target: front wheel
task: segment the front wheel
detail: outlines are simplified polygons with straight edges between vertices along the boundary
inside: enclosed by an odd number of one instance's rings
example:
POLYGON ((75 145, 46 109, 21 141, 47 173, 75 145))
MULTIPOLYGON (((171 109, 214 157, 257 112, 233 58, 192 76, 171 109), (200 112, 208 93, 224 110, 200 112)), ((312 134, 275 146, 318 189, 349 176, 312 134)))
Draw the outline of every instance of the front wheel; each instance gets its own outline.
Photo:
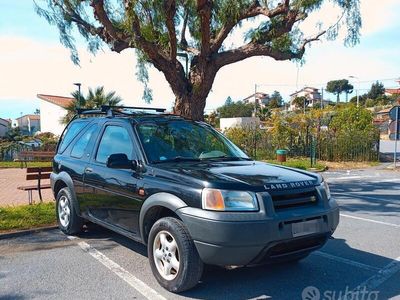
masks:
POLYGON ((76 234, 82 231, 83 224, 83 220, 77 213, 74 205, 72 196, 70 190, 67 188, 62 188, 57 195, 56 204, 56 214, 57 220, 59 227, 65 234, 72 235, 76 234))
POLYGON ((195 286, 200 279, 203 271, 203 263, 200 258, 193 242, 184 224, 180 220, 170 217, 159 219, 152 227, 149 235, 148 246, 148 255, 151 268, 153 273, 160 285, 169 291, 174 292, 181 292, 189 289, 195 286))

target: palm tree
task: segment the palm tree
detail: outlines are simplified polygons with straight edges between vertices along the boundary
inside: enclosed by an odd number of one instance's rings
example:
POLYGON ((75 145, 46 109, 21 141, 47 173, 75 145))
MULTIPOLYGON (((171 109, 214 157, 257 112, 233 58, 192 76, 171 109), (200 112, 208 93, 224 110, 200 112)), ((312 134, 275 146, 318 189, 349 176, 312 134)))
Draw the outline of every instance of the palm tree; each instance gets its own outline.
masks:
POLYGON ((79 108, 94 109, 99 108, 103 105, 108 105, 115 106, 119 105, 122 101, 121 97, 117 95, 115 91, 110 91, 112 92, 105 93, 104 86, 100 86, 95 88, 96 89, 89 88, 89 91, 86 97, 81 94, 79 98, 79 92, 77 91, 72 92, 71 94, 74 99, 66 108, 67 112, 66 116, 62 120, 63 123, 66 124, 71 120, 76 113, 77 109, 79 108))

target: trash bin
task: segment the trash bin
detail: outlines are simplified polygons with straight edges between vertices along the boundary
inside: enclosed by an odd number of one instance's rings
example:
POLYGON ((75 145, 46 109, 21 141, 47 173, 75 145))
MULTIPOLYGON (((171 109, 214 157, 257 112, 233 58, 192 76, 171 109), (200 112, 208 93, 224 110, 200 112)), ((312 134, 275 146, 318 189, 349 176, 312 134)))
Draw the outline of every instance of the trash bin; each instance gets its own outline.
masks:
POLYGON ((281 149, 277 150, 276 151, 277 157, 277 161, 280 162, 286 162, 287 152, 287 150, 281 149))

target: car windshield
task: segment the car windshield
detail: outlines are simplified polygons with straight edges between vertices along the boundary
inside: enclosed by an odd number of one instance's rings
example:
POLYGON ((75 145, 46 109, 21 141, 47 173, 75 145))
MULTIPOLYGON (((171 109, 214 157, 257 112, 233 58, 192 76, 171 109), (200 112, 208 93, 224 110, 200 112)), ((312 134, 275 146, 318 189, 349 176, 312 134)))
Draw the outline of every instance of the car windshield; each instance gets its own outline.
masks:
POLYGON ((248 156, 241 150, 221 134, 207 125, 196 122, 192 122, 179 120, 164 122, 148 122, 137 125, 139 136, 149 162, 152 163, 159 163, 173 161, 194 161, 219 159, 224 160, 249 160, 248 156))

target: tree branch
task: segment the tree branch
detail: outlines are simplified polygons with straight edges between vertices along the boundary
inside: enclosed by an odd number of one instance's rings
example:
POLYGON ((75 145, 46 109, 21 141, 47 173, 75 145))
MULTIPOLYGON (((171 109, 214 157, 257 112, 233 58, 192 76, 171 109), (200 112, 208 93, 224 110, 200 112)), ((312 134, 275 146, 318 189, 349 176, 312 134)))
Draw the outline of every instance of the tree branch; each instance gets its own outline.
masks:
POLYGON ((187 47, 187 42, 185 37, 187 25, 189 14, 189 12, 187 8, 185 10, 183 21, 182 31, 181 33, 180 46, 183 47, 187 47))
POLYGON ((201 53, 203 57, 207 57, 209 53, 210 49, 210 40, 211 36, 210 32, 211 18, 211 9, 212 5, 211 0, 197 0, 197 10, 201 20, 200 28, 201 34, 201 53))
POLYGON ((166 12, 166 24, 168 31, 170 47, 170 54, 171 60, 175 60, 177 55, 177 42, 175 26, 174 22, 174 18, 176 11, 176 4, 175 0, 170 0, 163 2, 165 3, 164 8, 166 12))
POLYGON ((245 10, 242 12, 236 20, 230 20, 221 28, 216 37, 211 43, 211 52, 217 52, 221 47, 223 43, 229 34, 232 30, 240 21, 260 15, 263 15, 269 18, 271 18, 287 13, 289 10, 289 0, 285 0, 285 4, 280 4, 275 8, 271 10, 266 7, 261 6, 257 0, 252 4, 245 10))
POLYGON ((104 8, 104 0, 92 0, 91 5, 93 7, 94 11, 94 15, 97 20, 103 25, 109 35, 114 39, 120 39, 120 37, 111 21, 108 16, 104 8))

